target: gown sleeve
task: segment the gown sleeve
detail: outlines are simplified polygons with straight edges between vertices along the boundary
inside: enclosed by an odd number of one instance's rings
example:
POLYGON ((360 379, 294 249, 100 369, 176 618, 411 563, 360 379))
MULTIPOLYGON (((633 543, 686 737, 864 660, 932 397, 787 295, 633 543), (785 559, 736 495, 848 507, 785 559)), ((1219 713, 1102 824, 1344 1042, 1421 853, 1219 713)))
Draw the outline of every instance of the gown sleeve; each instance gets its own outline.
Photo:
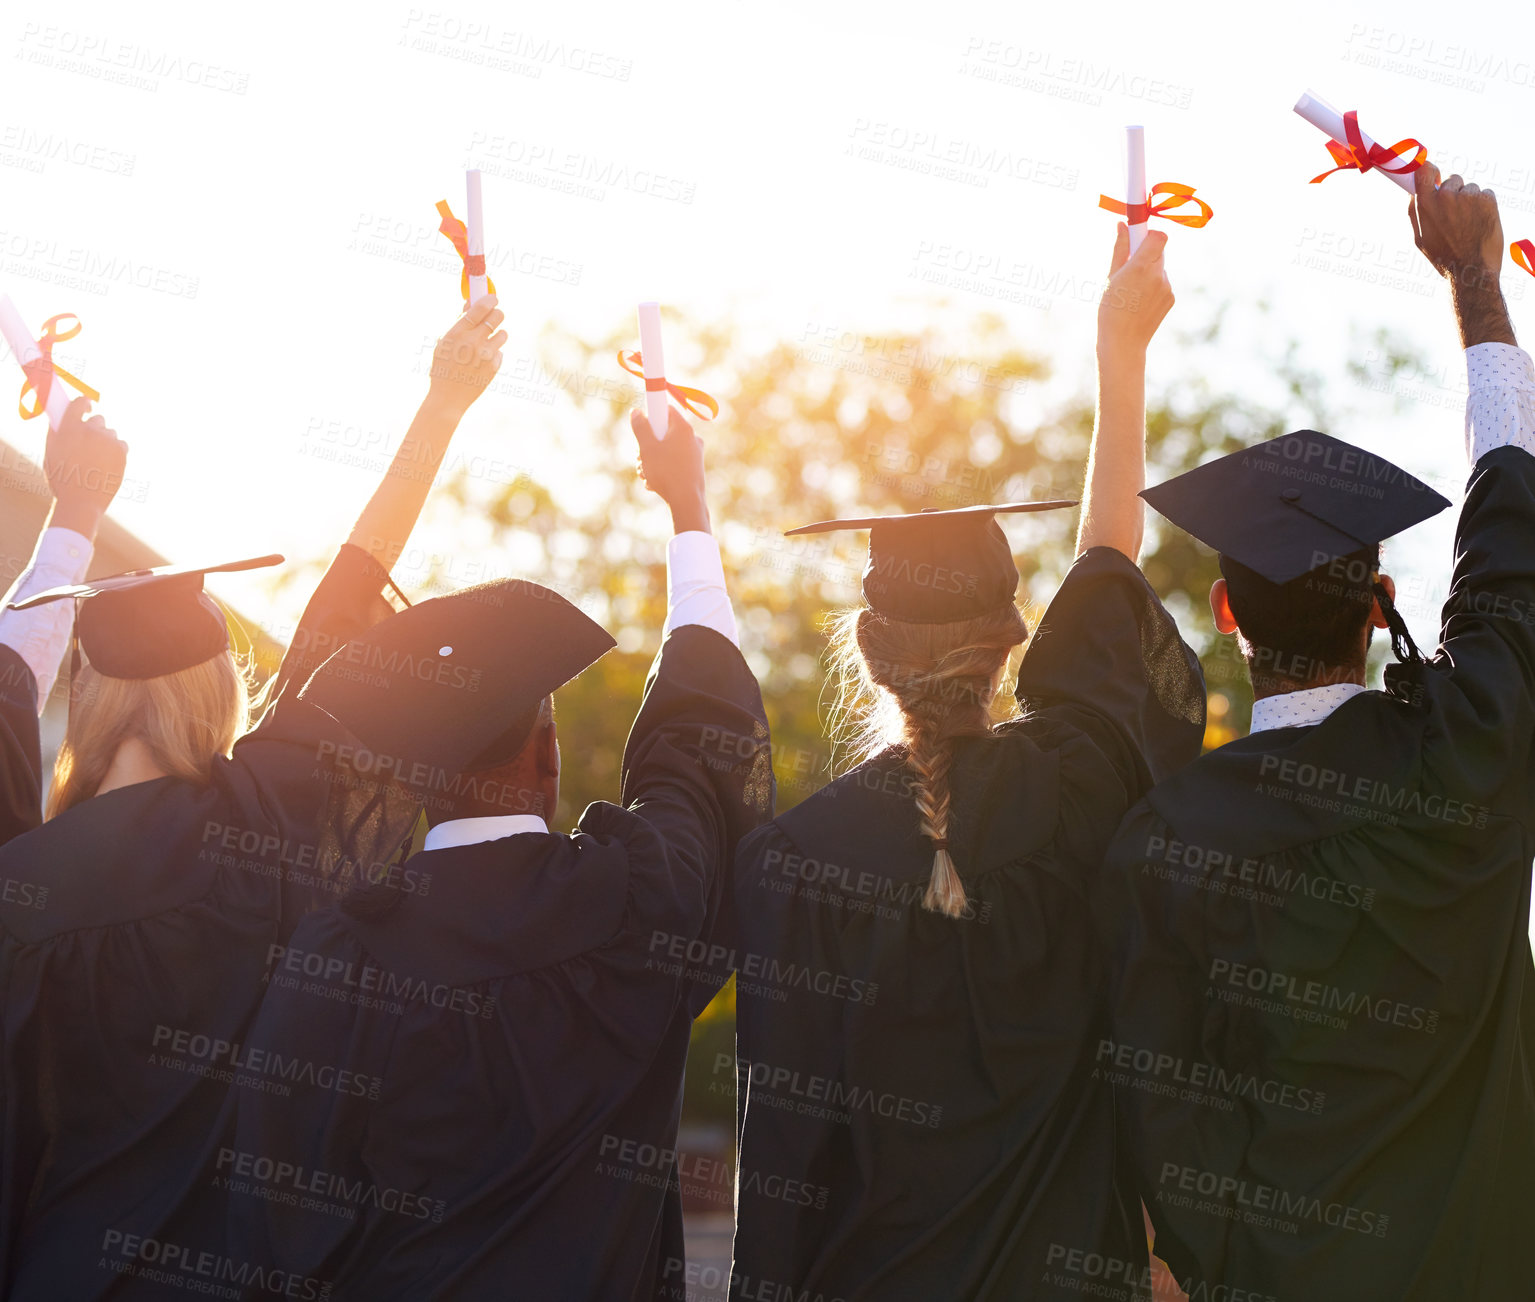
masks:
POLYGON ((1196 1152, 1211 1170, 1238 1171, 1251 1139, 1249 1113, 1243 1106, 1221 1111, 1206 1106, 1197 1090, 1151 1090, 1145 1073, 1128 1069, 1151 1051, 1164 1063, 1195 1064, 1222 1060, 1224 1007, 1209 1002, 1206 921, 1200 901, 1147 873, 1149 848, 1171 844, 1175 835, 1144 799, 1128 812, 1108 849, 1094 906, 1102 944, 1111 957, 1112 1039, 1100 1048, 1096 1064, 1109 1078, 1117 1097, 1116 1111, 1128 1129, 1137 1183, 1156 1224, 1155 1250, 1181 1280, 1193 1277, 1204 1267, 1216 1280, 1225 1276, 1227 1225, 1221 1218, 1171 1215, 1159 1204, 1154 1164, 1172 1154, 1196 1152), (1182 1238, 1187 1231, 1203 1234, 1196 1243, 1182 1238))
POLYGON ((276 675, 272 698, 295 694, 322 663, 339 648, 394 612, 384 593, 393 586, 387 569, 367 551, 349 543, 343 544, 306 607, 276 675))
POLYGON ((317 799, 324 794, 324 784, 315 781, 315 769, 328 765, 329 758, 350 735, 329 715, 296 697, 310 675, 335 650, 391 614, 392 608, 382 595, 390 581, 387 570, 367 552, 350 544, 344 544, 309 601, 269 691, 269 704, 256 727, 235 744, 230 765, 252 781, 264 805, 276 805, 309 825, 317 799))
MULTIPOLYGON (((1503 446, 1487 451, 1475 465, 1457 528, 1453 578, 1442 612, 1442 647, 1424 669, 1424 690, 1435 717, 1425 738, 1425 766, 1449 766, 1437 774, 1463 798, 1498 807, 1514 776, 1525 773, 1531 733, 1535 731, 1535 458, 1517 446, 1503 446), (1436 737, 1450 745, 1435 746, 1436 737)), ((1406 666, 1388 666, 1388 683, 1407 677, 1406 666)), ((1527 792, 1516 782, 1521 811, 1528 802, 1527 792)))
MULTIPOLYGON (((664 851, 634 889, 641 891, 640 913, 677 935, 695 938, 707 931, 717 916, 729 866, 740 838, 771 817, 775 793, 767 721, 759 687, 739 650, 721 633, 700 624, 676 626, 667 636, 648 676, 641 707, 626 743, 622 766, 622 804, 650 826, 664 851)), ((692 997, 706 1001, 714 990, 697 990, 692 997)))
POLYGON ((1179 635, 1176 625, 1137 567, 1115 548, 1092 548, 1076 560, 1034 632, 1020 665, 1016 693, 1026 713, 1048 715, 1071 723, 1087 733, 1120 773, 1132 803, 1151 786, 1198 755, 1205 725, 1205 689, 1198 659, 1179 635))

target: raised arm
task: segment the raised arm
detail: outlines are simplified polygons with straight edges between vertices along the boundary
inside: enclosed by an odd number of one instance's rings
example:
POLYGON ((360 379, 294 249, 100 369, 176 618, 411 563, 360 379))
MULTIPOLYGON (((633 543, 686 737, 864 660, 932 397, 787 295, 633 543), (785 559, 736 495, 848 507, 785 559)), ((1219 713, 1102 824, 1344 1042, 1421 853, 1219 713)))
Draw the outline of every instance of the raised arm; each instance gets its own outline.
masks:
POLYGON ((665 440, 655 439, 646 415, 636 409, 630 420, 639 447, 638 468, 648 487, 669 505, 675 534, 668 547, 668 613, 664 633, 689 623, 710 627, 738 646, 738 632, 725 584, 718 545, 713 538, 706 492, 703 445, 684 417, 673 407, 665 440))
POLYGON ((436 345, 427 394, 383 478, 358 519, 348 540, 389 568, 403 551, 460 420, 498 372, 507 333, 498 329, 504 318, 494 295, 486 295, 466 310, 436 345))
POLYGON ((56 602, 22 611, 5 610, 4 606, 50 588, 79 583, 87 574, 98 524, 122 482, 127 448, 98 416, 88 416, 89 400, 80 397, 71 402, 58 429, 49 432, 44 455, 44 470, 54 501, 29 563, 0 602, 0 843, 41 823, 41 759, 38 720, 48 700, 70 635, 74 613, 72 602, 56 602))
POLYGON ((1504 245, 1494 195, 1426 165, 1418 174, 1417 193, 1408 210, 1418 247, 1450 284, 1455 315, 1466 352, 1468 385, 1465 437, 1472 471, 1456 532, 1454 574, 1442 613, 1442 645, 1426 676, 1427 687, 1446 719, 1438 732, 1452 743, 1438 763, 1451 764, 1460 798, 1489 800, 1523 783, 1530 735, 1535 726, 1535 455, 1535 375, 1528 355, 1517 347, 1498 283, 1504 245))
POLYGON ((274 703, 291 682, 300 686, 338 648, 393 612, 385 594, 391 583, 388 571, 404 550, 460 420, 498 371, 506 333, 497 329, 504 318, 493 296, 486 296, 464 312, 439 341, 435 350, 428 392, 388 468, 305 609, 275 677, 265 691, 265 701, 274 703))
POLYGON ((1129 254, 1128 228, 1120 222, 1108 282, 1099 306, 1097 342, 1098 389, 1096 414, 1077 541, 1078 556, 1095 546, 1113 547, 1134 562, 1138 557, 1143 533, 1144 506, 1138 495, 1145 486, 1145 366, 1149 341, 1175 301, 1162 264, 1166 235, 1149 231, 1133 259, 1129 254))
MULTIPOLYGON (((671 508, 675 533, 668 547, 668 611, 662 648, 650 670, 641 707, 626 744, 622 770, 622 803, 652 826, 667 849, 665 868, 650 879, 655 925, 694 937, 713 924, 737 840, 772 814, 773 786, 768 727, 760 690, 737 646, 737 629, 725 587, 718 546, 709 532, 702 445, 684 418, 673 410, 666 439, 656 440, 645 417, 637 412, 632 419, 644 480, 671 508)), ((713 991, 695 991, 703 999, 713 991)))
POLYGON ((1503 252, 1503 232, 1494 194, 1455 175, 1442 180, 1436 166, 1426 163, 1417 174, 1417 191, 1408 208, 1416 245, 1437 271, 1450 282, 1454 310, 1464 349, 1490 343, 1517 346, 1499 281, 1503 252))
POLYGON ((70 403, 57 430, 50 430, 45 446, 44 471, 54 501, 30 562, 0 603, 0 646, 9 647, 30 670, 36 686, 36 712, 42 714, 69 641, 74 615, 72 602, 56 602, 22 611, 4 610, 3 606, 51 588, 82 582, 91 562, 97 529, 123 480, 127 448, 99 415, 89 415, 90 400, 79 396, 70 403))

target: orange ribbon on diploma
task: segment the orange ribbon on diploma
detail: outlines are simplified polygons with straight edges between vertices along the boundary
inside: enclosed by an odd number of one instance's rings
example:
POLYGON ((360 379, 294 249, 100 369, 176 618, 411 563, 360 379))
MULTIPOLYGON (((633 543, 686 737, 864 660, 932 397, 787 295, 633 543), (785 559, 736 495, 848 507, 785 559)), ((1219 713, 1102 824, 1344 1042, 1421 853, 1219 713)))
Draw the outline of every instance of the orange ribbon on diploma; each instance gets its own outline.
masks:
POLYGON ((1195 187, 1169 182, 1153 185, 1149 191, 1147 204, 1129 204, 1106 195, 1100 195, 1098 207, 1125 217, 1130 226, 1143 225, 1152 217, 1158 217, 1192 228, 1201 228, 1212 218, 1213 210, 1206 202, 1195 196, 1195 187), (1177 214, 1174 210, 1191 203, 1201 210, 1196 213, 1177 214))
POLYGON ((22 364, 26 379, 20 393, 19 410, 22 419, 32 419, 44 413, 55 375, 94 402, 100 399, 100 393, 58 365, 52 358, 53 346, 74 338, 81 332, 82 323, 73 313, 61 313, 46 320, 37 342, 40 356, 22 364), (60 331, 57 325, 67 319, 75 322, 71 328, 60 331), (29 409, 28 402, 29 395, 34 399, 29 409))
POLYGON ((1414 138, 1404 138, 1388 148, 1372 141, 1367 148, 1357 123, 1357 111, 1351 110, 1342 114, 1347 146, 1329 138, 1326 142, 1326 147, 1337 165, 1312 179, 1311 183, 1315 185, 1339 170, 1358 170, 1362 173, 1375 169, 1394 176, 1404 176, 1416 172, 1427 160, 1427 148, 1414 138), (1393 166, 1410 149, 1415 151, 1413 157, 1393 166))
MULTIPOLYGON (((461 294, 467 304, 470 296, 469 280, 471 275, 480 276, 487 275, 484 254, 470 254, 468 250, 468 233, 465 224, 452 214, 448 201, 442 200, 435 204, 441 218, 439 229, 450 241, 464 264, 461 276, 461 294)), ((494 283, 487 278, 487 291, 493 294, 497 292, 494 283)))
POLYGON ((648 378, 644 376, 642 354, 639 350, 626 354, 621 349, 617 355, 620 366, 629 373, 643 380, 646 390, 650 392, 667 392, 687 411, 698 419, 711 420, 718 416, 719 404, 712 396, 701 390, 674 384, 662 378, 648 378))
POLYGON ((1514 263, 1531 275, 1535 275, 1535 243, 1527 239, 1515 242, 1510 245, 1510 254, 1514 263))

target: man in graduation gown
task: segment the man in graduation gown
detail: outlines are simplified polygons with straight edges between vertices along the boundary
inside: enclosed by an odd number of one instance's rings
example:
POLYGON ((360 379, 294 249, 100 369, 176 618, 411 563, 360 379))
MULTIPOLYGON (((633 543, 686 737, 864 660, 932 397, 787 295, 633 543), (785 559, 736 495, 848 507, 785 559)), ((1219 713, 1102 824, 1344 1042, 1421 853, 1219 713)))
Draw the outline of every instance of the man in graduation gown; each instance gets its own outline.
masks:
MULTIPOLYGON (((122 482, 127 449, 99 415, 87 416, 90 401, 82 397, 72 400, 57 430, 50 429, 45 446, 44 473, 54 500, 30 561, 0 602, 0 844, 41 822, 41 763, 38 725, 69 642, 72 611, 59 604, 20 611, 4 608, 54 586, 81 582, 89 568, 98 526, 122 482)), ((36 884, 3 883, 0 894, 23 894, 36 906, 39 898, 36 884)))
POLYGON ((1219 629, 1241 633, 1256 696, 1251 735, 1215 750, 1151 792, 1126 818, 1105 867, 1103 914, 1121 957, 1114 1039, 1102 1045, 1098 1065, 1126 1099, 1157 1249, 1193 1298, 1512 1300, 1533 1296, 1527 1249, 1535 1214, 1535 980, 1527 930, 1535 815, 1535 375, 1515 340, 1497 283, 1503 243, 1494 196, 1423 167, 1412 212, 1420 249, 1450 281, 1470 375, 1466 433, 1472 472, 1456 533, 1455 565, 1437 654, 1419 658, 1378 567, 1379 541, 1448 504, 1385 460, 1306 430, 1207 465, 1145 494, 1156 508, 1219 551, 1224 578, 1211 595, 1219 629), (1389 628, 1401 663, 1387 668, 1384 692, 1364 688, 1367 626, 1389 628))
MULTIPOLYGON (((960 917, 931 910, 924 902, 936 859, 907 746, 881 749, 743 843, 735 872, 740 1144, 732 1299, 991 1300, 1080 1298, 1106 1271, 1118 1297, 1147 1296, 1149 1273, 1142 1216, 1116 1127, 1110 1086, 1087 1079, 1107 1022, 1104 969, 1088 906, 1088 886, 1119 817, 1151 784, 1197 756, 1204 725, 1204 690, 1196 659, 1134 562, 1141 543, 1146 348, 1172 301, 1156 232, 1128 262, 1128 231, 1123 225, 1099 316, 1099 408, 1075 560, 1029 640, 1015 682, 1021 717, 953 739, 947 789, 953 802, 939 835, 964 886, 960 917)), ((871 528, 860 626, 941 627, 919 656, 871 671, 895 687, 935 672, 926 657, 955 656, 965 637, 1011 612, 1020 576, 991 508, 811 525, 871 528)), ((943 709, 963 683, 948 679, 913 708, 943 709)))
MULTIPOLYGON (((434 470, 457 423, 499 364, 498 310, 489 298, 463 314, 441 344, 458 362, 434 369, 429 392, 405 441, 309 603, 279 673, 275 703, 227 757, 215 754, 205 783, 136 769, 0 848, 0 877, 39 882, 49 889, 44 909, 0 899, 0 1293, 8 1299, 158 1298, 256 1284, 264 1296, 317 1297, 316 1282, 252 1268, 224 1252, 224 1210, 201 1173, 231 1088, 282 1088, 273 1065, 247 1061, 239 1047, 262 996, 269 947, 286 940, 299 915, 327 890, 317 837, 332 775, 327 761, 349 738, 331 717, 295 698, 317 648, 339 645, 389 614, 387 559, 399 555, 433 478, 423 472, 423 446, 434 470)), ((228 655, 227 618, 202 591, 202 570, 120 576, 32 597, 66 608, 78 599, 80 650, 103 679, 150 679, 228 655)))
POLYGON ((735 841, 771 813, 772 779, 761 693, 742 655, 704 500, 701 444, 678 414, 660 443, 635 414, 648 483, 669 502, 677 532, 668 549, 669 607, 665 634, 623 755, 619 802, 591 804, 570 836, 549 829, 558 794, 559 758, 550 694, 610 649, 612 638, 558 594, 523 580, 486 584, 406 610, 339 651, 308 684, 302 698, 332 713, 368 748, 353 767, 388 779, 340 804, 346 836, 374 842, 396 796, 418 794, 431 824, 423 846, 399 870, 430 890, 354 893, 336 907, 310 915, 272 956, 269 989, 250 1039, 251 1052, 342 1064, 357 1088, 241 1095, 236 1136, 209 1171, 231 1195, 233 1253, 333 1283, 337 1296, 377 1299, 649 1299, 683 1268, 680 1194, 664 1155, 675 1150, 684 1065, 696 1006, 688 954, 713 925, 735 841))

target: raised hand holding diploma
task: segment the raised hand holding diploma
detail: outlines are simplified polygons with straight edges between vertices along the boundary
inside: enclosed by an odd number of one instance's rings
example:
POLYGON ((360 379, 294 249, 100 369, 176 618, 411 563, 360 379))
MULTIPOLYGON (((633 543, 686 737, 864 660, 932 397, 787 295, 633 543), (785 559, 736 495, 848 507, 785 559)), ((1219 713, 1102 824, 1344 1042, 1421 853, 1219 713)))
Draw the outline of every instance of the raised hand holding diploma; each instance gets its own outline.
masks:
POLYGON ((106 424, 102 416, 89 414, 90 400, 83 396, 70 401, 60 423, 50 429, 43 458, 44 472, 56 502, 48 523, 70 529, 93 540, 100 522, 123 482, 128 447, 106 424))
POLYGON ((682 414, 665 406, 670 438, 654 433, 650 420, 638 410, 631 412, 631 425, 638 447, 637 468, 647 487, 663 499, 671 510, 674 532, 711 532, 709 513, 706 500, 703 444, 682 414))
POLYGON ((1404 138, 1388 149, 1378 144, 1359 128, 1356 110, 1341 114, 1325 101, 1306 91, 1295 104, 1293 111, 1328 136, 1327 148, 1337 166, 1313 178, 1311 183, 1315 185, 1339 170, 1378 171, 1392 179, 1410 194, 1416 193, 1415 175, 1427 159, 1427 149, 1416 139, 1404 138), (1402 157, 1409 150, 1414 151, 1411 158, 1402 157))
POLYGON ((657 441, 664 439, 668 428, 669 393, 691 414, 700 419, 714 419, 718 414, 718 404, 714 398, 703 391, 669 383, 665 378, 664 357, 661 338, 660 308, 658 302, 641 302, 637 308, 641 350, 636 353, 619 352, 618 361, 622 368, 644 380, 646 409, 650 428, 655 431, 657 441))
POLYGON ((1097 328, 1098 397, 1077 542, 1078 554, 1097 546, 1111 546, 1133 561, 1138 557, 1143 535, 1144 510, 1138 495, 1145 485, 1145 376, 1148 344, 1175 301, 1163 264, 1167 235, 1161 231, 1149 231, 1140 249, 1131 255, 1128 226, 1119 222, 1111 260, 1109 280, 1099 304, 1097 328))
POLYGON ((40 339, 34 339, 9 297, 0 293, 0 330, 26 376, 21 392, 19 410, 23 419, 32 419, 46 410, 50 429, 58 430, 70 401, 61 384, 54 383, 55 379, 63 379, 92 401, 99 400, 99 393, 57 365, 52 358, 53 347, 78 335, 82 327, 78 318, 68 313, 56 315, 45 321, 40 339), (74 325, 59 331, 59 322, 74 321, 74 325), (28 406, 28 395, 33 395, 32 406, 28 406))
POLYGON ((1449 281, 1463 348, 1489 342, 1514 345, 1516 341, 1499 284, 1504 238, 1495 194, 1454 174, 1442 179, 1433 163, 1425 163, 1421 173, 1425 183, 1410 202, 1408 211, 1417 247, 1438 273, 1449 281))
POLYGON ((1098 346, 1100 355, 1107 351, 1116 355, 1125 350, 1144 352, 1175 301, 1165 269, 1164 255, 1168 236, 1163 231, 1149 232, 1142 250, 1130 253, 1127 226, 1121 222, 1111 260, 1110 276, 1098 309, 1098 346))
POLYGON ((1143 126, 1126 126, 1126 199, 1122 201, 1100 194, 1099 207, 1126 217, 1128 225, 1129 252, 1132 256, 1140 247, 1147 231, 1150 217, 1157 217, 1193 228, 1203 227, 1213 216, 1213 209, 1204 201, 1196 197, 1194 187, 1172 182, 1158 183, 1147 190, 1143 126), (1175 210, 1191 203, 1198 206, 1199 212, 1179 215, 1175 210))
POLYGON ((497 329, 505 318, 492 293, 471 304, 441 338, 435 348, 430 375, 429 398, 456 417, 463 414, 495 377, 502 361, 501 350, 507 339, 507 332, 497 329))

